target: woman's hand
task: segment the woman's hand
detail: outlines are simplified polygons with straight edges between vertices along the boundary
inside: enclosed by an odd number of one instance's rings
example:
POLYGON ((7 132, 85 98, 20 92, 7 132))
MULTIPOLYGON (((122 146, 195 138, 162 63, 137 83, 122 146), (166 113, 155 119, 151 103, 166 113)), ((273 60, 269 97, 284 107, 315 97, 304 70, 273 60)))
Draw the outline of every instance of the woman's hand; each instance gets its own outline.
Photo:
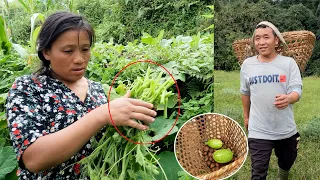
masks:
POLYGON ((114 125, 119 126, 128 126, 139 129, 140 130, 144 130, 148 128, 148 126, 141 124, 140 124, 135 120, 140 120, 144 122, 146 124, 148 124, 154 121, 154 117, 156 116, 156 111, 152 110, 153 106, 153 104, 136 99, 134 99, 130 98, 130 92, 127 92, 123 97, 119 98, 116 99, 109 102, 112 120, 111 121, 108 107, 108 103, 96 109, 98 114, 101 114, 104 124, 107 124, 112 125, 114 122, 114 125))

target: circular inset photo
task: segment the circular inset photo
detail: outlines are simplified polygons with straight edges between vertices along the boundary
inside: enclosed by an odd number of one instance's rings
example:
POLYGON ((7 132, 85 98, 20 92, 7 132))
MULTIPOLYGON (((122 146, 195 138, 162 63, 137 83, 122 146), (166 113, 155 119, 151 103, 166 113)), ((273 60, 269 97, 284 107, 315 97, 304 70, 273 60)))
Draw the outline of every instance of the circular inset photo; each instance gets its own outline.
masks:
POLYGON ((238 123, 232 119, 224 115, 215 113, 208 113, 195 116, 185 123, 179 130, 175 139, 174 150, 176 158, 180 166, 190 175, 198 179, 208 180, 217 179, 224 179, 229 177, 236 173, 242 166, 247 158, 248 150, 248 143, 246 135, 244 131, 238 123))

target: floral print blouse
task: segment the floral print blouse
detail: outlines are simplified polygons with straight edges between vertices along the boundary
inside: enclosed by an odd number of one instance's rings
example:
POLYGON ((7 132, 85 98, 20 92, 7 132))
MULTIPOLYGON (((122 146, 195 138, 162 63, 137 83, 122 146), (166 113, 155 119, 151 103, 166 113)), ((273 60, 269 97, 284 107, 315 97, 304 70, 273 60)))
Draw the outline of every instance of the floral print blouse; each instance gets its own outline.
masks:
POLYGON ((10 135, 19 163, 19 167, 17 174, 20 179, 80 179, 81 166, 76 162, 87 156, 92 152, 91 145, 95 137, 92 137, 90 141, 86 144, 73 156, 67 161, 55 167, 45 171, 37 173, 33 173, 27 170, 22 163, 21 156, 27 147, 34 142, 40 137, 56 132, 72 124, 82 117, 87 113, 103 104, 108 102, 101 84, 88 80, 88 89, 86 99, 82 102, 79 97, 60 81, 45 75, 35 77, 28 75, 17 78, 9 92, 7 99, 6 108, 7 117, 10 135))

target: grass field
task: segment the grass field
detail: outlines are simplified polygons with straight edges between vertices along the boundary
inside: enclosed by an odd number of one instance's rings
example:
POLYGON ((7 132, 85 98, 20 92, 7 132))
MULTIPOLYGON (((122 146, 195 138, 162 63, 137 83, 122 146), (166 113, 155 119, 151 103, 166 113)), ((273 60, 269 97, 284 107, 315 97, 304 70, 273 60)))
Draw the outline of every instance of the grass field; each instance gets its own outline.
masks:
MULTIPOLYGON (((294 105, 295 122, 296 120, 297 128, 301 135, 298 154, 296 161, 291 170, 289 179, 298 180, 320 180, 320 139, 317 139, 317 141, 304 138, 304 133, 308 130, 304 128, 313 117, 320 117, 320 77, 305 77, 303 80, 303 94, 301 100, 294 105)), ((215 71, 214 76, 214 80, 215 84, 214 89, 214 109, 216 113, 224 114, 232 118, 238 122, 243 126, 243 116, 239 88, 240 85, 239 80, 239 71, 228 72, 220 71, 215 71)), ((243 167, 232 177, 229 179, 236 179, 245 180, 250 179, 251 171, 250 164, 250 157, 249 155, 243 167)), ((277 173, 278 167, 276 158, 273 152, 270 162, 267 180, 273 180, 277 179, 277 173)), ((316 132, 320 133, 320 129, 316 132)))

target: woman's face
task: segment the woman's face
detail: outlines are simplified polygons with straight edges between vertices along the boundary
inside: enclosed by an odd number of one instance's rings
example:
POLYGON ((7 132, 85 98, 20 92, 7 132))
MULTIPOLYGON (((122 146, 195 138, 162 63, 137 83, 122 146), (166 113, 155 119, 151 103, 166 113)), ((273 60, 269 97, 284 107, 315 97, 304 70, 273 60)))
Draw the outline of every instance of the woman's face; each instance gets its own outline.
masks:
POLYGON ((64 81, 70 82, 74 82, 80 79, 84 76, 90 57, 90 41, 89 36, 87 32, 83 30, 68 30, 60 35, 53 43, 51 49, 43 51, 43 54, 46 59, 50 61, 51 65, 51 68, 58 77, 57 78, 64 81))

